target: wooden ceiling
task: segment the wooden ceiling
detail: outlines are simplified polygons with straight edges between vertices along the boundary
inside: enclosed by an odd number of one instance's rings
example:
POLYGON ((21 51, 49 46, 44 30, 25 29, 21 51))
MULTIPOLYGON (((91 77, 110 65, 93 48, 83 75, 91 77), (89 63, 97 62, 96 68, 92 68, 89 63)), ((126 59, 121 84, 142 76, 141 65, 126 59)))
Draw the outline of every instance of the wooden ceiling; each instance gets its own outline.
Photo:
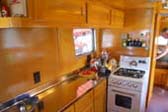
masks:
POLYGON ((100 0, 103 2, 113 7, 124 9, 137 8, 150 8, 154 7, 154 3, 156 2, 151 2, 156 0, 100 0))

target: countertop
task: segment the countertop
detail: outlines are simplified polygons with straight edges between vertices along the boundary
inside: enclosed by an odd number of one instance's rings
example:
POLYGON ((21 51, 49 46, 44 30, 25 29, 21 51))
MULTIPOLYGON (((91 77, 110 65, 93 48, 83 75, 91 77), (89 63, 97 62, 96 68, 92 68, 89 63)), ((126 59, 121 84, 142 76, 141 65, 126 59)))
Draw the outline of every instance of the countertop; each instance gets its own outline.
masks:
POLYGON ((78 94, 77 96, 77 91, 80 86, 84 84, 90 80, 91 80, 86 77, 82 77, 78 75, 73 75, 75 76, 71 78, 58 85, 55 86, 37 95, 40 100, 43 101, 44 105, 44 112, 61 112, 68 107, 73 103, 79 99, 84 95, 93 89, 97 85, 102 81, 106 79, 106 77, 99 77, 93 80, 93 86, 89 89, 79 96, 78 94))
MULTIPOLYGON (((99 77, 95 75, 86 77, 86 76, 84 77, 78 74, 82 72, 81 71, 78 73, 73 73, 66 75, 62 77, 58 80, 52 81, 54 82, 49 82, 45 84, 31 90, 19 96, 25 95, 23 96, 28 95, 31 97, 37 97, 37 100, 38 98, 40 102, 38 103, 41 103, 37 105, 38 110, 40 104, 40 110, 41 108, 43 112, 61 112, 68 107, 73 103, 78 100, 84 95, 90 91, 94 88, 102 81, 107 79, 107 77, 99 77), (81 91, 81 86, 82 86, 87 83, 88 85, 86 85, 83 87, 88 89, 83 89, 82 87, 83 92, 79 92, 79 87, 81 91), (88 87, 89 86, 89 89, 88 87)), ((0 110, 8 109, 8 108, 13 106, 17 102, 12 102, 14 101, 18 101, 15 99, 19 99, 17 95, 15 98, 3 103, 4 104, 0 104, 0 110)), ((8 112, 12 112, 14 111, 10 111, 8 112)))
POLYGON ((168 62, 157 62, 156 64, 156 68, 164 69, 168 69, 168 62))

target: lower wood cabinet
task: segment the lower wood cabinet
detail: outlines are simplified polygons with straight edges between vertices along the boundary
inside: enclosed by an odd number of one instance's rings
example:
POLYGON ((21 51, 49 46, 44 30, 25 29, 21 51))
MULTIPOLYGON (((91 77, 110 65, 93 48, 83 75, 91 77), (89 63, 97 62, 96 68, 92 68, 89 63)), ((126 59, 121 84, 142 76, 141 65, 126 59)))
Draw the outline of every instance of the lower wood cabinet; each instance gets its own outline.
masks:
POLYGON ((66 112, 75 112, 75 110, 74 105, 71 105, 70 107, 63 111, 66 112))
POLYGON ((156 69, 155 72, 155 82, 154 80, 155 85, 165 87, 163 88, 168 88, 168 70, 166 69, 156 69))
POLYGON ((94 106, 95 112, 106 112, 106 81, 105 80, 103 81, 98 85, 97 86, 94 90, 94 106))
POLYGON ((79 100, 75 103, 75 112, 94 112, 94 111, 93 107, 94 109, 93 101, 93 90, 90 91, 90 92, 85 95, 79 100))
POLYGON ((103 80, 103 81, 99 83, 96 87, 87 93, 83 96, 77 101, 68 108, 62 112, 106 112, 106 80, 103 80))

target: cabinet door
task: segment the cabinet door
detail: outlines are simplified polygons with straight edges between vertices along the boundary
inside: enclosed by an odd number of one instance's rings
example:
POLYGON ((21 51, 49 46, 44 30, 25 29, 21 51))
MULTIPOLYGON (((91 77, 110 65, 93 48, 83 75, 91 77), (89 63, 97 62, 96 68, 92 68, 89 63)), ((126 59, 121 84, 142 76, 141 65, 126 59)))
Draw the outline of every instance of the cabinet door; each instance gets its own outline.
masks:
POLYGON ((93 112, 93 91, 91 91, 85 95, 75 103, 75 111, 78 112, 93 112))
POLYGON ((36 0, 35 3, 35 10, 36 8, 35 16, 37 20, 41 20, 50 22, 53 21, 57 23, 73 23, 71 24, 81 23, 85 22, 85 16, 86 18, 85 12, 86 14, 85 1, 83 0, 41 0, 36 0))
POLYGON ((154 81, 155 85, 161 86, 167 88, 168 88, 168 70, 164 69, 156 69, 155 72, 155 83, 154 81))
POLYGON ((74 107, 74 105, 71 105, 70 107, 63 111, 64 112, 75 112, 74 107))
POLYGON ((94 90, 94 106, 95 112, 106 112, 106 80, 105 80, 98 85, 97 86, 94 90))
POLYGON ((116 9, 112 9, 111 14, 111 23, 112 27, 122 28, 124 24, 124 13, 121 11, 116 9))
POLYGON ((87 20, 88 24, 95 25, 109 25, 110 23, 110 9, 104 6, 99 4, 90 3, 89 2, 87 6, 88 10, 88 16, 87 20))

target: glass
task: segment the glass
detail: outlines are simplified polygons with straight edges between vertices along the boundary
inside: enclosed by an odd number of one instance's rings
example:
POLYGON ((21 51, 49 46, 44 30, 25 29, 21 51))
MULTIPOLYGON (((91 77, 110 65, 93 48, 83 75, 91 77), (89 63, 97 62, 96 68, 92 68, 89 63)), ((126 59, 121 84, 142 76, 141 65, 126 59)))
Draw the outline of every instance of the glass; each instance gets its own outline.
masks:
POLYGON ((75 53, 77 56, 80 55, 84 54, 88 54, 94 51, 95 49, 95 36, 94 29, 74 29, 73 32, 73 36, 75 47, 75 53))
POLYGON ((118 106, 123 107, 129 109, 131 109, 132 101, 133 100, 129 97, 116 94, 115 104, 118 106))

